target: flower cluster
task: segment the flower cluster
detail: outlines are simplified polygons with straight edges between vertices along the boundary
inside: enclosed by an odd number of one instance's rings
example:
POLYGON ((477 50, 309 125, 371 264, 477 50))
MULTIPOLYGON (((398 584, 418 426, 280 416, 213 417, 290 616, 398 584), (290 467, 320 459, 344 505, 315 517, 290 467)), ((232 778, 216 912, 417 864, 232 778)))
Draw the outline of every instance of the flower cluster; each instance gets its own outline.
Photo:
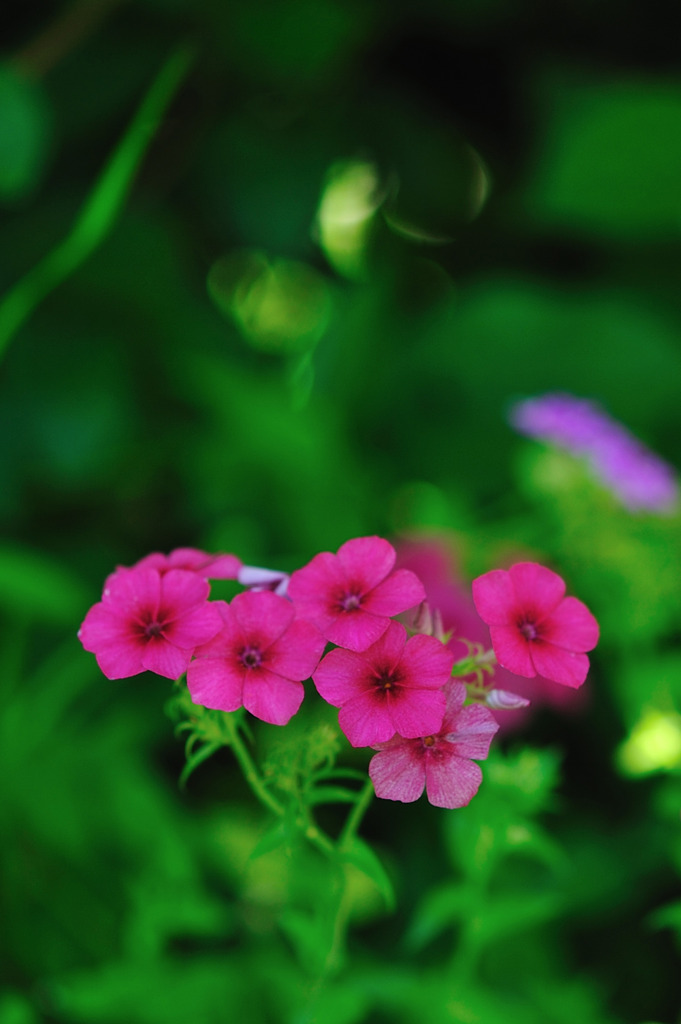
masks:
POLYGON ((510 414, 511 424, 521 433, 564 449, 577 456, 585 458, 596 476, 626 508, 633 511, 669 512, 678 501, 678 484, 675 471, 657 455, 646 447, 621 424, 613 419, 595 402, 564 393, 549 393, 514 404, 510 414))
POLYGON ((325 551, 291 574, 245 565, 233 554, 212 555, 190 548, 149 555, 131 567, 120 567, 107 578, 101 600, 89 610, 78 634, 85 649, 94 653, 102 672, 110 679, 130 677, 147 670, 173 680, 185 675, 193 703, 227 713, 243 708, 262 721, 278 726, 286 725, 304 700, 304 681, 311 678, 321 698, 339 710, 339 725, 352 746, 376 749, 368 770, 378 796, 410 803, 425 790, 432 804, 453 809, 468 803, 480 785, 481 771, 473 761, 485 759, 498 724, 490 710, 525 706, 527 700, 484 681, 481 664, 491 673, 493 660, 519 676, 541 675, 575 688, 585 680, 589 664, 586 654, 599 638, 597 622, 582 603, 565 595, 565 584, 553 571, 532 563, 520 563, 507 570, 493 570, 473 582, 473 598, 480 617, 489 624, 494 651, 455 661, 456 644, 443 632, 440 615, 428 605, 424 585, 413 571, 395 567, 396 553, 389 541, 374 536, 350 539, 334 554, 325 551), (209 599, 211 579, 233 579, 246 588, 229 602, 209 599), (405 614, 409 628, 395 618, 405 614))

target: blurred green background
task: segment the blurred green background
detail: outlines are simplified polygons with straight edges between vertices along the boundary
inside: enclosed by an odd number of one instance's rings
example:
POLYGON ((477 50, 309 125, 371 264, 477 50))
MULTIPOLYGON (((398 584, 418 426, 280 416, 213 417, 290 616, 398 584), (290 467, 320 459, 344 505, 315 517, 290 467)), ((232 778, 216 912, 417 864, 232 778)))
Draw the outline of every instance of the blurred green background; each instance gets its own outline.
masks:
POLYGON ((224 1020, 340 1023, 433 1020, 470 1024, 601 1024, 679 1020, 681 680, 681 570, 679 517, 630 516, 568 460, 514 436, 505 417, 512 400, 554 389, 592 397, 672 463, 681 437, 681 89, 677 41, 659 2, 537 5, 526 0, 230 0, 26 0, 10 6, 0 62, 0 501, 1 715, 0 722, 0 1024, 216 1024, 224 1020), (480 796, 461 813, 384 802, 371 808, 364 827, 395 881, 399 908, 391 915, 361 872, 347 965, 309 1010, 311 940, 284 910, 294 903, 312 913, 328 880, 310 850, 249 858, 264 825, 226 751, 209 762, 178 792, 183 752, 162 709, 170 687, 155 676, 107 683, 74 633, 112 567, 180 545, 232 551, 249 563, 292 569, 351 536, 438 536, 456 561, 459 581, 520 556, 551 563, 602 621, 603 637, 579 712, 543 711, 495 748, 480 796))

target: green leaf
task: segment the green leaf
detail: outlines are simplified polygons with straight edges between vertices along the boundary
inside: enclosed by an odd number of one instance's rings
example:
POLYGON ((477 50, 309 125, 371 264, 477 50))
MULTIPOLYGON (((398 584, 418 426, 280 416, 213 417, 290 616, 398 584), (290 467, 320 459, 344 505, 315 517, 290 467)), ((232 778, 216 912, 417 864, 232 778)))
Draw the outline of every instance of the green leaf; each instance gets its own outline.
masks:
POLYGON ((312 973, 317 974, 323 966, 327 942, 326 937, 322 932, 319 921, 307 912, 291 907, 284 909, 279 918, 280 926, 293 945, 302 964, 312 973))
MULTIPOLYGON (((205 761, 225 744, 217 742, 213 743, 207 743, 200 747, 195 753, 191 753, 181 773, 179 780, 179 785, 180 789, 184 789, 189 778, 196 768, 205 761)), ((192 736, 188 741, 187 746, 191 751, 196 736, 192 736)))
POLYGON ((166 61, 143 100, 125 134, 116 148, 91 192, 85 201, 69 235, 11 289, 0 303, 0 356, 16 332, 38 304, 56 287, 71 275, 103 240, 112 227, 123 206, 140 163, 159 126, 165 111, 186 73, 191 59, 191 53, 183 48, 178 50, 166 61))
POLYGON ((263 836, 259 839, 249 856, 249 860, 257 860, 262 856, 290 842, 291 834, 291 830, 288 824, 285 820, 277 820, 273 827, 267 830, 263 836))
POLYGON ((340 852, 341 859, 353 865, 363 872, 374 884, 383 898, 388 909, 393 911, 396 901, 394 887, 382 863, 371 847, 367 843, 355 836, 343 846, 340 852))
POLYGON ((405 938, 406 947, 410 950, 419 951, 440 935, 443 931, 469 914, 475 899, 475 891, 469 886, 448 883, 430 890, 415 913, 413 922, 405 938))

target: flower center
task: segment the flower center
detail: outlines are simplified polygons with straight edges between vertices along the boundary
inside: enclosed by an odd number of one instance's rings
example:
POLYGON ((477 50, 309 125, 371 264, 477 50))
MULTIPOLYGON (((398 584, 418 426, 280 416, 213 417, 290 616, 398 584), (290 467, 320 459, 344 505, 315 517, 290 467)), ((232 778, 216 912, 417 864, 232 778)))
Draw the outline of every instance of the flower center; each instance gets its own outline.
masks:
POLYGON ((435 737, 432 735, 430 735, 422 738, 423 745, 427 747, 432 747, 435 743, 435 737))
POLYGON ((380 691, 387 692, 399 686, 401 677, 394 669, 386 668, 377 672, 376 685, 380 691))
POLYGON ((342 597, 339 603, 342 611, 350 611, 358 609, 361 603, 361 598, 359 594, 355 593, 349 593, 342 597))
POLYGON ((145 636, 150 639, 161 635, 163 628, 162 624, 154 621, 149 623, 145 628, 144 631, 145 636))
POLYGON ((240 660, 245 667, 250 669, 259 667, 262 661, 262 656, 260 650, 254 647, 246 647, 240 654, 240 660))
POLYGON ((521 621, 519 624, 519 629, 521 633, 528 641, 532 641, 536 639, 538 635, 538 630, 534 623, 527 621, 521 621))

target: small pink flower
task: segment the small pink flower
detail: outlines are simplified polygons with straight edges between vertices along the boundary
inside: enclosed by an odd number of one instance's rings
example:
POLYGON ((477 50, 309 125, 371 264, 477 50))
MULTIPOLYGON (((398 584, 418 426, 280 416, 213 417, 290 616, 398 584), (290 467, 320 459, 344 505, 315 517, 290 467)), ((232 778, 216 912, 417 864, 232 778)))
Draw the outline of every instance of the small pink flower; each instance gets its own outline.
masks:
POLYGON ((473 598, 479 615, 490 627, 492 643, 499 664, 520 676, 533 677, 538 673, 551 680, 575 688, 584 683, 589 667, 589 660, 585 653, 595 647, 599 636, 599 628, 596 620, 583 603, 573 597, 565 597, 565 583, 555 572, 535 563, 524 562, 512 565, 509 570, 493 570, 473 580, 473 598))
POLYGON ((396 556, 394 548, 383 538, 372 536, 353 539, 343 544, 336 555, 326 552, 319 553, 306 566, 292 573, 287 594, 295 604, 297 615, 314 623, 328 640, 351 651, 364 651, 384 634, 392 617, 418 604, 425 599, 425 590, 419 579, 409 570, 392 571, 396 556))
POLYGON ((462 684, 452 683, 448 690, 447 708, 441 729, 437 732, 411 739, 397 735, 384 744, 376 745, 379 751, 370 761, 369 772, 377 797, 411 803, 421 796, 425 787, 429 802, 436 806, 452 809, 466 806, 476 793, 482 780, 482 771, 471 759, 482 760, 487 757, 491 740, 499 727, 490 711, 479 705, 463 707, 466 691, 462 684))
POLYGON ((213 555, 194 548, 179 548, 174 550, 168 555, 155 552, 144 557, 135 564, 132 568, 152 568, 163 574, 171 569, 182 569, 195 572, 207 579, 236 579, 242 565, 241 560, 231 554, 223 554, 213 555))
POLYGON ((437 639, 422 634, 407 639, 407 631, 400 623, 392 621, 379 640, 362 653, 337 648, 327 654, 313 675, 314 682, 321 696, 329 703, 340 708, 339 725, 353 746, 368 746, 388 740, 397 732, 406 737, 415 737, 439 731, 446 706, 446 699, 442 687, 449 681, 454 658, 451 652, 437 639))
POLYGON ((208 603, 209 584, 194 572, 172 569, 162 576, 155 568, 120 569, 107 580, 102 599, 89 610, 78 634, 84 649, 94 653, 102 672, 110 679, 125 678, 148 670, 171 679, 177 679, 186 671, 195 648, 210 639, 220 628, 221 618, 214 606, 208 603))
POLYGON ((243 706, 256 717, 271 724, 284 725, 298 711, 304 695, 302 680, 309 678, 316 667, 325 645, 323 637, 310 622, 295 619, 295 610, 289 600, 268 591, 249 591, 238 594, 229 605, 224 602, 216 602, 222 619, 222 629, 212 640, 197 651, 187 673, 187 682, 194 703, 218 710, 233 711, 243 706))

